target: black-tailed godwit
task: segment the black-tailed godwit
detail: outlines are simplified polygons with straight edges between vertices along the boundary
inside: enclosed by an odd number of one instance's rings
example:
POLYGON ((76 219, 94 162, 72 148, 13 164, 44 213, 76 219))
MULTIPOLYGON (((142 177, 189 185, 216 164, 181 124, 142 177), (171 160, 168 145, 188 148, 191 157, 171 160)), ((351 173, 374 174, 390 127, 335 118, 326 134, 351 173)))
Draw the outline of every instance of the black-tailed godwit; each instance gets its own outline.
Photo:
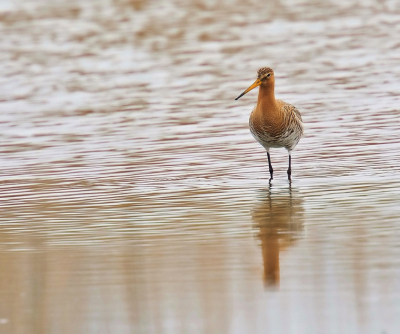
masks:
POLYGON ((275 84, 274 73, 272 69, 267 67, 263 67, 258 70, 258 75, 256 81, 247 89, 234 100, 237 100, 251 90, 259 86, 259 91, 257 103, 250 116, 249 123, 251 132, 255 139, 266 149, 268 158, 270 177, 271 181, 273 178, 273 170, 269 152, 270 148, 278 148, 283 147, 287 149, 289 156, 289 166, 287 172, 289 181, 291 178, 291 152, 296 146, 303 134, 303 127, 301 115, 297 108, 281 100, 275 99, 274 88, 275 84))

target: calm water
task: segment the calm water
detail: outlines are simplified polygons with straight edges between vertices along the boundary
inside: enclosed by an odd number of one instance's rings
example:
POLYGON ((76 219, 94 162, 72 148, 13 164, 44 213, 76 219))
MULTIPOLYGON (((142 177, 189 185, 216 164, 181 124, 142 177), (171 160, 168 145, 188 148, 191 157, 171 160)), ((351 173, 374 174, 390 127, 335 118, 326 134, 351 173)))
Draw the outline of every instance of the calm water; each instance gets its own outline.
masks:
POLYGON ((400 12, 397 1, 310 1, 239 1, 173 0, 169 1, 111 0, 77 1, 9 0, 0 2, 0 283, 0 333, 343 333, 400 333, 400 67, 399 60, 400 12), (256 101, 256 90, 237 101, 233 99, 254 81, 258 67, 271 66, 276 72, 276 96, 297 106, 302 113, 306 132, 293 155, 293 184, 286 181, 287 157, 285 150, 272 150, 275 180, 269 185, 266 153, 248 132, 248 116, 256 101))

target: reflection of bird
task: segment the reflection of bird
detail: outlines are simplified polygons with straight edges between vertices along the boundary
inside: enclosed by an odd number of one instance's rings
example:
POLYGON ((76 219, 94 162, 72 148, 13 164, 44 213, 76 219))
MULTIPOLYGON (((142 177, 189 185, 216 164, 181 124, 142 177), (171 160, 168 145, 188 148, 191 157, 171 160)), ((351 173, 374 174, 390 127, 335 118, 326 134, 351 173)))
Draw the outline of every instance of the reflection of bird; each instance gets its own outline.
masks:
POLYGON ((289 154, 289 166, 287 172, 289 180, 291 179, 291 152, 295 147, 303 134, 303 130, 302 119, 299 111, 293 106, 275 98, 274 91, 275 82, 273 69, 264 67, 259 69, 257 79, 252 85, 236 98, 236 100, 254 88, 260 85, 257 104, 251 113, 249 123, 251 132, 257 141, 266 149, 268 158, 270 176, 273 180, 273 171, 269 151, 270 148, 283 147, 287 149, 289 154))
POLYGON ((259 236, 261 243, 264 271, 264 280, 266 284, 277 284, 280 279, 279 257, 280 251, 291 245, 295 241, 299 231, 301 231, 303 226, 303 211, 302 200, 293 198, 290 190, 289 196, 284 196, 277 194, 272 194, 269 189, 260 202, 255 208, 252 213, 252 218, 255 226, 259 231, 259 236))

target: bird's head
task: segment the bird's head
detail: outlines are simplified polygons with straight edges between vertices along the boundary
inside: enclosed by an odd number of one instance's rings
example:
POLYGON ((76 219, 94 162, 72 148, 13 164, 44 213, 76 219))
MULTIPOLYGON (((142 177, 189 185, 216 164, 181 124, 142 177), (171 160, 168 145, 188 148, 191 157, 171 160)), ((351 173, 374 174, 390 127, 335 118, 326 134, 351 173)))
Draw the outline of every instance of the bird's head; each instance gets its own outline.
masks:
POLYGON ((258 86, 269 87, 274 87, 274 73, 272 69, 268 67, 262 67, 264 68, 260 68, 257 72, 257 78, 255 82, 241 94, 234 100, 237 100, 244 95, 250 91, 258 86))

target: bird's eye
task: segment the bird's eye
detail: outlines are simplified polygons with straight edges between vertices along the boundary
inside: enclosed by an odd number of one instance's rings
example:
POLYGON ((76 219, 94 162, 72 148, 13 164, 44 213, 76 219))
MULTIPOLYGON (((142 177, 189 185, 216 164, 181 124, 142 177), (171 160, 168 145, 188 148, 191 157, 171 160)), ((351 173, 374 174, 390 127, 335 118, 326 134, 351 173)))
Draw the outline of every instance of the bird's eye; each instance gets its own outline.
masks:
POLYGON ((270 77, 270 73, 266 75, 268 76, 267 77, 269 78, 270 77))

